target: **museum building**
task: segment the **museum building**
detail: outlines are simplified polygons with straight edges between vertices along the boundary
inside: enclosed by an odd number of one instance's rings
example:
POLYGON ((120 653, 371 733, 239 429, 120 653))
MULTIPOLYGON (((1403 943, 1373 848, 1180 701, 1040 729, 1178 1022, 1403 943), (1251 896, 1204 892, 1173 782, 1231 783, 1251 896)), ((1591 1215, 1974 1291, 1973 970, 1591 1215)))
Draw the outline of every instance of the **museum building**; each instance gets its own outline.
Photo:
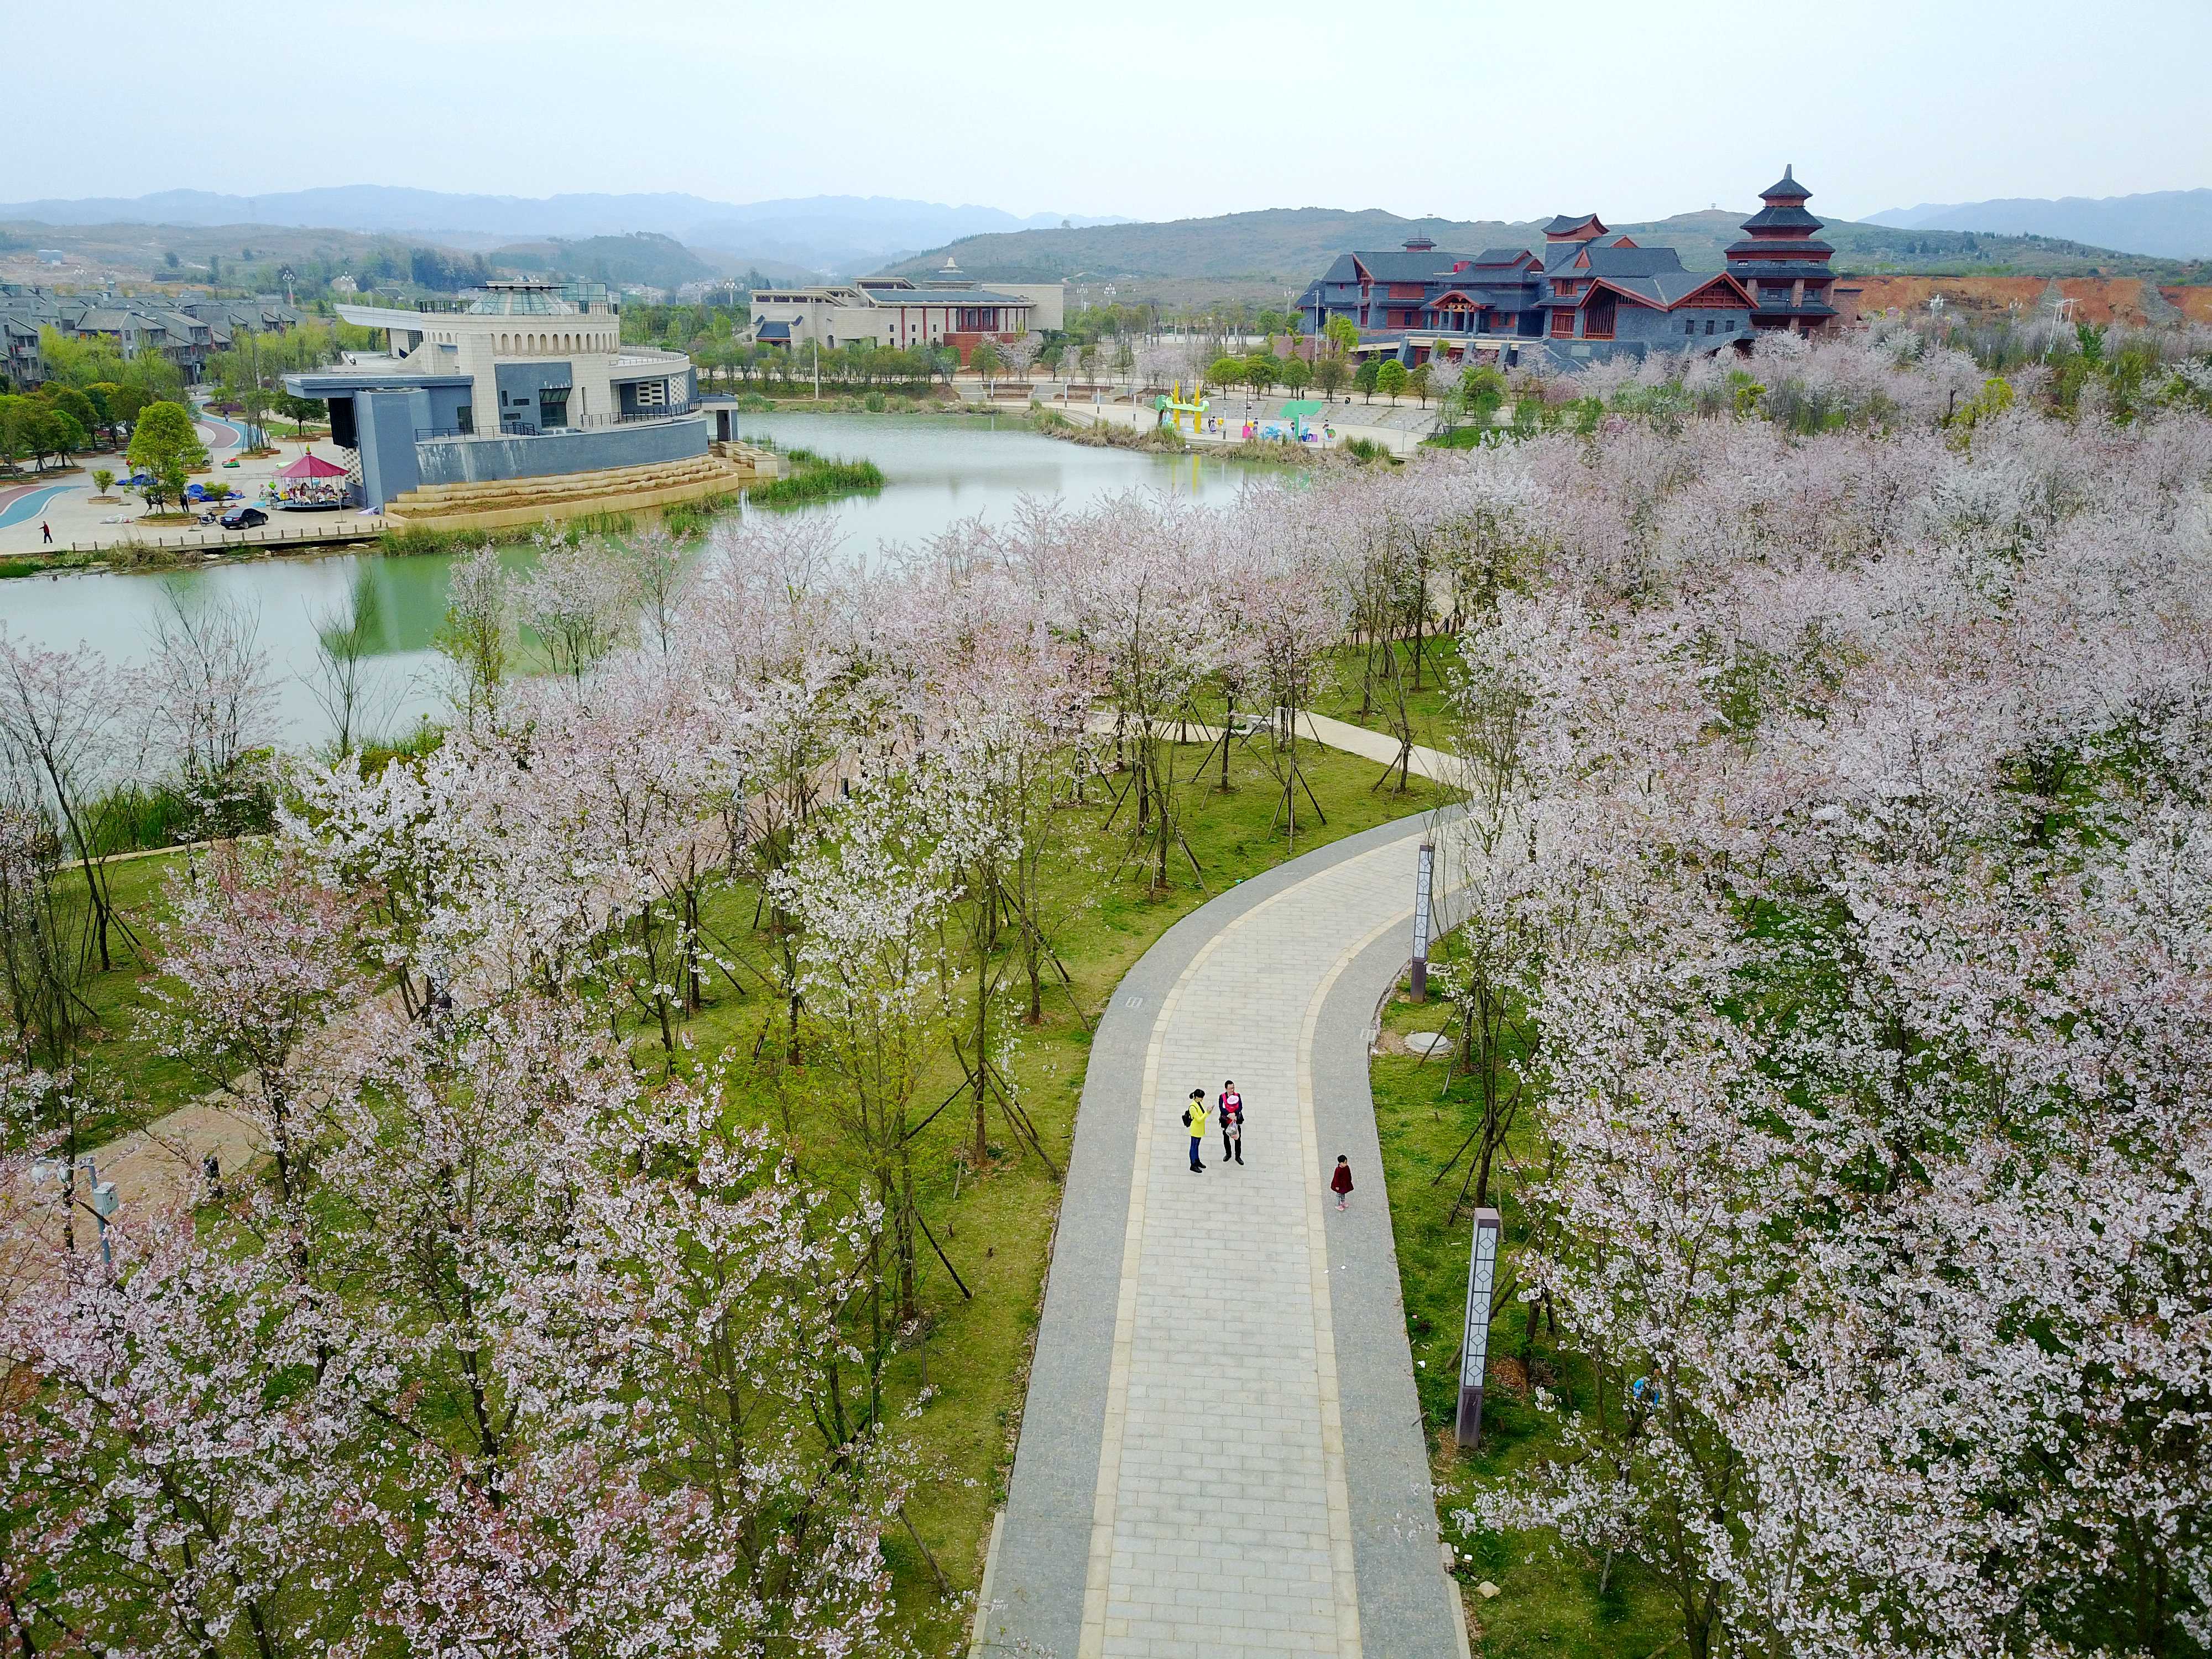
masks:
POLYGON ((697 411, 694 368, 686 356, 622 343, 618 304, 599 283, 514 279, 492 282, 453 301, 418 301, 412 308, 339 303, 342 319, 383 331, 388 348, 381 354, 350 354, 337 365, 285 374, 288 392, 329 403, 332 442, 349 453, 362 506, 374 512, 418 489, 661 467, 704 459, 710 450, 707 420, 697 411))

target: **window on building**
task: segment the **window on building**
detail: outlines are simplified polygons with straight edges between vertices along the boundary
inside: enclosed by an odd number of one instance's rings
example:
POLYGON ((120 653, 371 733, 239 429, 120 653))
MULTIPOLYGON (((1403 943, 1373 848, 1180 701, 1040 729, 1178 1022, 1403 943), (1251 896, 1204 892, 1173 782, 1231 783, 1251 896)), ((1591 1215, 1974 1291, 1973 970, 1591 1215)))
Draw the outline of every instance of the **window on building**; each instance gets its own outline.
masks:
POLYGON ((1706 319, 1704 332, 1709 337, 1716 332, 1716 322, 1712 319, 1706 319))
POLYGON ((1684 331, 1686 336, 1695 335, 1697 329, 1697 321, 1694 318, 1686 320, 1684 331))

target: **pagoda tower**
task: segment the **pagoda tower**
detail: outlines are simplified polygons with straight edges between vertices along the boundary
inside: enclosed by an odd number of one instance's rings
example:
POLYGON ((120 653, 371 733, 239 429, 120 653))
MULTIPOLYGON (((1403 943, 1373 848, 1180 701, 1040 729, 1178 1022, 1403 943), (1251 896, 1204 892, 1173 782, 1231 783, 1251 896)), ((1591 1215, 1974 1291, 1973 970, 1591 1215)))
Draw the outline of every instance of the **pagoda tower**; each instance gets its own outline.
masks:
POLYGON ((1759 330, 1790 330, 1810 336, 1827 331, 1838 313, 1831 301, 1832 246, 1816 238, 1823 224, 1805 209, 1810 192, 1794 179, 1794 169, 1787 166, 1783 178, 1760 193, 1765 207, 1741 225, 1747 237, 1726 249, 1726 269, 1753 297, 1753 323, 1759 330))

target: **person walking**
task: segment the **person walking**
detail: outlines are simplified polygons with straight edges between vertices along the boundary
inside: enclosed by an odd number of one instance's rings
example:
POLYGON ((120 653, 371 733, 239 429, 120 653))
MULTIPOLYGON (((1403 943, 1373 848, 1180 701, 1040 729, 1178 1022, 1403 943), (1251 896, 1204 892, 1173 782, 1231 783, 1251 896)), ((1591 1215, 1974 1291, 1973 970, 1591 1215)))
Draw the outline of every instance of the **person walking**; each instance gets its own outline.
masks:
POLYGON ((1242 1165, 1241 1141, 1243 1112, 1243 1104, 1232 1080, 1225 1080, 1217 1103, 1221 1132, 1224 1138, 1224 1160, 1225 1164, 1232 1158, 1238 1165, 1242 1165))
POLYGON ((1354 1188, 1346 1155, 1340 1155, 1330 1183, 1330 1188, 1338 1194, 1337 1208, 1340 1212, 1346 1211, 1348 1196, 1354 1188))
POLYGON ((53 540, 49 523, 42 520, 40 527, 42 535, 42 545, 51 545, 53 540))
POLYGON ((1205 1167, 1200 1159, 1203 1140, 1206 1132, 1207 1105, 1204 1088, 1192 1090, 1183 1117, 1189 1136, 1189 1167, 1192 1172, 1203 1172, 1205 1167))

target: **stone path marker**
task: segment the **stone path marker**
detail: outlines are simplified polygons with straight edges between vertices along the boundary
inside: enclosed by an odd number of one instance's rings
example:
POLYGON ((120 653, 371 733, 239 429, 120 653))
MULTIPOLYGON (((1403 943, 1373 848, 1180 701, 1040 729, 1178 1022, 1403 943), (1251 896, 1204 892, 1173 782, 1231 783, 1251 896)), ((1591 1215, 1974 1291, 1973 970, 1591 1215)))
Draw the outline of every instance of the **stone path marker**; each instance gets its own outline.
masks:
POLYGON ((975 1652, 1077 1659, 1294 1655, 1450 1659, 1467 1652, 1455 1588, 1444 1574, 1365 1071, 1377 1005, 1406 960, 1416 851, 1426 824, 1415 818, 1346 839, 1246 883, 1178 923, 1126 976, 1094 1040, 1008 1507, 994 1535, 975 1652), (1193 1175, 1180 1113, 1192 1087, 1215 1096, 1231 1078, 1245 1100, 1244 1164, 1222 1164, 1218 1132, 1193 1175), (1345 1215, 1323 1199, 1337 1154, 1349 1156, 1358 1187, 1345 1215))

